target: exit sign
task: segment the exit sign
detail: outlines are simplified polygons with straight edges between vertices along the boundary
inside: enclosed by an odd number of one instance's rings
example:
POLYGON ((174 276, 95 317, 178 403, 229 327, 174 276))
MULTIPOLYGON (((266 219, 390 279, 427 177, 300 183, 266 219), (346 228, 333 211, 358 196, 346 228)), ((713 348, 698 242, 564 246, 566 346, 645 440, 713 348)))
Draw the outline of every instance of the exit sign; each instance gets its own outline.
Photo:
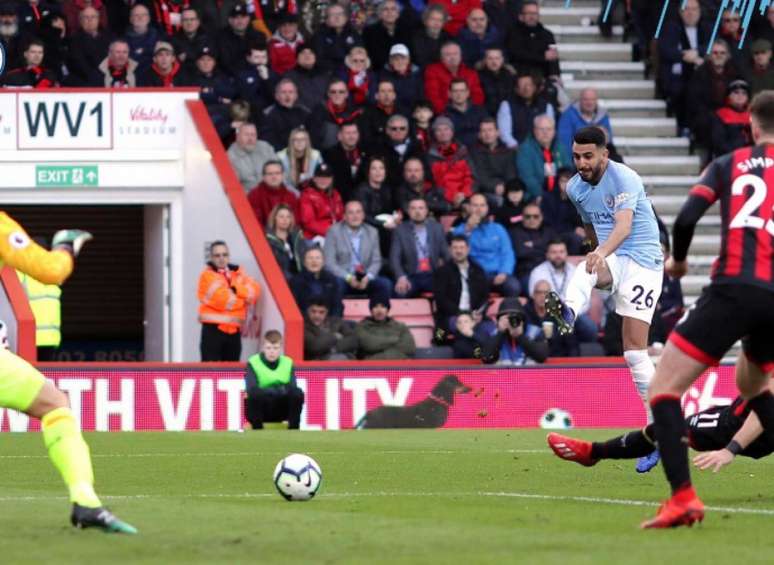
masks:
POLYGON ((98 169, 98 165, 36 165, 35 175, 36 187, 62 187, 67 188, 94 187, 98 186, 99 178, 98 169))

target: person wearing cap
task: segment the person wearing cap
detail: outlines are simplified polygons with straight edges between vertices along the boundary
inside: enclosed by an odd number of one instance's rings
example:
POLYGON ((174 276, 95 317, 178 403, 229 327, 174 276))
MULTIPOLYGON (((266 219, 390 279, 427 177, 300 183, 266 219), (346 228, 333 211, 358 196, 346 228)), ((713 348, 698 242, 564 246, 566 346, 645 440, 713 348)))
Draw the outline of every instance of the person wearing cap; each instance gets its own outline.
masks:
POLYGON ((502 365, 522 365, 533 362, 542 363, 548 358, 549 347, 541 328, 527 322, 526 314, 518 298, 514 297, 506 297, 499 305, 496 316, 496 326, 490 332, 489 337, 482 346, 482 358, 489 363, 496 363, 502 365))
POLYGON ((333 71, 339 68, 344 62, 346 56, 354 46, 362 46, 362 38, 349 22, 347 8, 341 4, 332 3, 327 6, 325 21, 319 28, 312 41, 318 60, 319 65, 326 70, 333 71))
POLYGON ((128 42, 123 39, 116 39, 111 42, 109 49, 108 55, 99 65, 99 71, 102 73, 103 79, 100 84, 94 86, 103 86, 106 88, 134 88, 137 84, 137 75, 138 63, 130 58, 130 48, 128 42))
POLYGON ((98 69, 99 64, 108 54, 110 40, 106 32, 100 30, 100 16, 98 10, 88 5, 80 11, 78 19, 80 28, 74 33, 70 40, 70 48, 67 63, 70 74, 68 81, 71 86, 89 86, 101 81, 101 74, 98 69))
POLYGON ((237 75, 237 85, 240 98, 249 102, 252 114, 256 116, 260 115, 262 111, 272 103, 273 93, 273 87, 277 82, 279 78, 269 65, 269 53, 266 43, 262 41, 250 43, 246 54, 245 66, 237 75))
POLYGON ((206 45, 212 46, 215 45, 214 37, 210 37, 202 26, 201 18, 199 13, 194 7, 187 7, 182 10, 181 15, 181 29, 172 37, 171 42, 179 60, 188 71, 194 67, 196 58, 202 47, 206 45))
POLYGON ((205 105, 215 128, 223 140, 232 130, 229 109, 229 104, 237 97, 237 89, 233 80, 218 69, 214 48, 204 44, 197 54, 194 68, 182 73, 182 85, 200 88, 200 98, 205 105))
POLYGON ((761 38, 753 42, 752 47, 752 65, 749 75, 751 91, 752 96, 763 90, 770 90, 774 89, 774 69, 772 65, 772 43, 767 39, 761 38))
POLYGON ((299 49, 304 43, 304 36, 299 32, 298 25, 298 17, 293 14, 282 13, 278 20, 278 26, 268 44, 269 58, 272 70, 279 75, 283 75, 296 66, 297 53, 299 49))
POLYGON ((392 82, 395 88, 397 97, 396 101, 397 105, 408 110, 412 109, 414 104, 424 96, 423 76, 419 68, 412 63, 410 53, 406 44, 399 43, 390 47, 388 63, 378 73, 379 81, 388 80, 392 82))
POLYGON ((466 25, 460 31, 458 38, 462 51, 463 62, 470 67, 473 67, 484 58, 485 51, 490 48, 497 48, 502 47, 503 37, 498 27, 491 23, 485 11, 480 8, 475 8, 468 13, 466 20, 466 25))
POLYGON ((436 63, 431 63, 426 67, 424 76, 425 82, 425 95, 432 105, 434 111, 438 114, 442 113, 449 101, 449 88, 453 79, 460 78, 467 82, 471 95, 471 100, 474 104, 483 105, 485 101, 477 73, 462 62, 462 56, 459 44, 450 40, 441 47, 441 60, 436 63))
POLYGON ((750 127, 750 114, 749 110, 750 96, 750 86, 745 80, 739 79, 728 83, 726 104, 717 110, 712 117, 712 150, 713 158, 720 156, 745 146, 753 145, 750 127))
POLYGON ((154 48, 153 65, 138 75, 138 86, 147 87, 160 87, 169 88, 183 85, 185 81, 184 73, 181 72, 182 67, 175 57, 171 44, 165 41, 159 41, 154 48))
POLYGON ((397 44, 407 44, 410 40, 410 35, 407 18, 401 16, 401 6, 397 0, 385 0, 377 5, 377 21, 365 27, 363 31, 363 42, 372 61, 372 69, 381 70, 388 61, 388 57, 392 47, 397 44))
POLYGON ((307 42, 299 45, 295 59, 295 66, 283 76, 294 82, 298 88, 298 103, 307 108, 312 108, 321 100, 325 98, 327 87, 331 76, 330 72, 320 67, 317 63, 317 56, 312 45, 307 42))
POLYGON ((474 168, 467 148, 454 138, 454 125, 451 119, 445 116, 439 116, 433 121, 432 128, 434 141, 427 155, 428 164, 436 184, 444 190, 446 199, 455 209, 459 207, 462 201, 473 194, 476 183, 474 168))
POLYGON ((267 43, 264 34, 250 27, 251 15, 243 1, 235 4, 229 13, 228 26, 221 30, 217 37, 218 55, 218 60, 223 70, 233 77, 237 77, 239 73, 245 66, 245 62, 250 46, 259 43, 267 43))
POLYGON ((416 351, 416 345, 413 337, 407 325, 389 317, 390 302, 388 294, 370 297, 369 304, 370 316, 362 320, 356 325, 355 332, 358 344, 357 355, 359 359, 370 360, 390 360, 407 359, 413 357, 416 351))
POLYGON ((58 84, 56 74, 52 71, 42 66, 44 55, 44 45, 42 41, 38 39, 32 39, 27 42, 27 45, 23 53, 25 63, 24 66, 11 70, 0 79, 4 87, 27 87, 37 89, 55 88, 58 84))
POLYGON ((304 237, 310 240, 315 240, 319 243, 323 241, 331 226, 343 218, 344 210, 342 199, 338 191, 333 186, 333 172, 327 164, 321 163, 315 169, 313 178, 302 186, 301 195, 299 199, 299 224, 304 233, 304 237))
POLYGON ((129 25, 126 31, 125 36, 130 48, 130 57, 138 63, 138 73, 142 73, 151 66, 155 47, 158 42, 163 39, 157 28, 151 25, 151 15, 147 6, 139 3, 131 7, 129 19, 129 25))
POLYGON ((261 118, 261 125, 260 138, 273 146, 276 151, 285 148, 291 133, 294 129, 308 126, 310 113, 308 108, 298 103, 299 94, 297 85, 291 80, 283 77, 274 88, 274 103, 263 111, 261 118))
POLYGON ((365 211, 362 203, 356 200, 350 200, 345 206, 343 219, 332 225, 325 236, 324 251, 326 266, 339 280, 344 294, 365 294, 371 296, 391 296, 392 285, 389 279, 379 275, 383 264, 378 232, 374 227, 365 223, 365 211))

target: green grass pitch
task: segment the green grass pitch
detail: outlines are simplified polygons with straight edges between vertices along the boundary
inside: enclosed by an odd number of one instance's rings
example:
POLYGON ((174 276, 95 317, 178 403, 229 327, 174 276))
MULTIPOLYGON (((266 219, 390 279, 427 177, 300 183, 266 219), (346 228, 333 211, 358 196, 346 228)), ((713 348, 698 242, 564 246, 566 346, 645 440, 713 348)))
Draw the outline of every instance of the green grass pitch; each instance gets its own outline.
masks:
MULTIPOLYGON (((639 531, 638 523, 651 515, 668 490, 660 467, 644 477, 634 473, 634 461, 602 462, 591 470, 555 458, 545 445, 544 431, 444 431, 292 432, 277 430, 241 433, 150 433, 88 434, 96 469, 98 490, 114 512, 140 529, 140 536, 113 536, 93 531, 76 531, 67 522, 69 507, 63 487, 45 455, 38 434, 2 434, 0 441, 0 563, 273 563, 388 564, 397 563, 537 563, 772 563, 774 514, 774 461, 740 459, 716 475, 694 472, 696 485, 706 504, 714 508, 701 526, 667 531, 639 531), (324 484, 311 502, 287 503, 275 491, 270 477, 277 461, 289 452, 309 453, 321 464, 324 484)), ((572 431, 576 436, 601 439, 610 435, 607 431, 572 431)))

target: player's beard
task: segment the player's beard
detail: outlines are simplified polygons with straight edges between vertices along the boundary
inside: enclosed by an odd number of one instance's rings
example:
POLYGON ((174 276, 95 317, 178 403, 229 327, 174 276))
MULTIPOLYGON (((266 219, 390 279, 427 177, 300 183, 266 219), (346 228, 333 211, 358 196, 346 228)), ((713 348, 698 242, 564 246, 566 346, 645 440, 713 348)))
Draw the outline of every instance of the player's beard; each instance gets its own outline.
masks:
POLYGON ((597 185, 604 173, 603 164, 605 163, 601 162, 595 167, 591 168, 590 175, 587 179, 583 173, 581 175, 584 181, 588 182, 590 184, 597 185))

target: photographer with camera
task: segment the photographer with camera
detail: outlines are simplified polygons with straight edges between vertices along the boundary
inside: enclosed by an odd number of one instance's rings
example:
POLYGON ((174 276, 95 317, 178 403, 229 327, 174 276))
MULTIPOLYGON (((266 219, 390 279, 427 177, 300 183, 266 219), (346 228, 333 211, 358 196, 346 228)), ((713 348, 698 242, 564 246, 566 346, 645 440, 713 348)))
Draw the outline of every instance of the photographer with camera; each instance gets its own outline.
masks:
POLYGON ((531 362, 543 363, 548 356, 549 348, 540 327, 527 323, 525 311, 517 298, 510 297, 504 299, 499 306, 496 318, 496 328, 482 347, 482 358, 485 363, 494 363, 506 365, 522 365, 531 362))

